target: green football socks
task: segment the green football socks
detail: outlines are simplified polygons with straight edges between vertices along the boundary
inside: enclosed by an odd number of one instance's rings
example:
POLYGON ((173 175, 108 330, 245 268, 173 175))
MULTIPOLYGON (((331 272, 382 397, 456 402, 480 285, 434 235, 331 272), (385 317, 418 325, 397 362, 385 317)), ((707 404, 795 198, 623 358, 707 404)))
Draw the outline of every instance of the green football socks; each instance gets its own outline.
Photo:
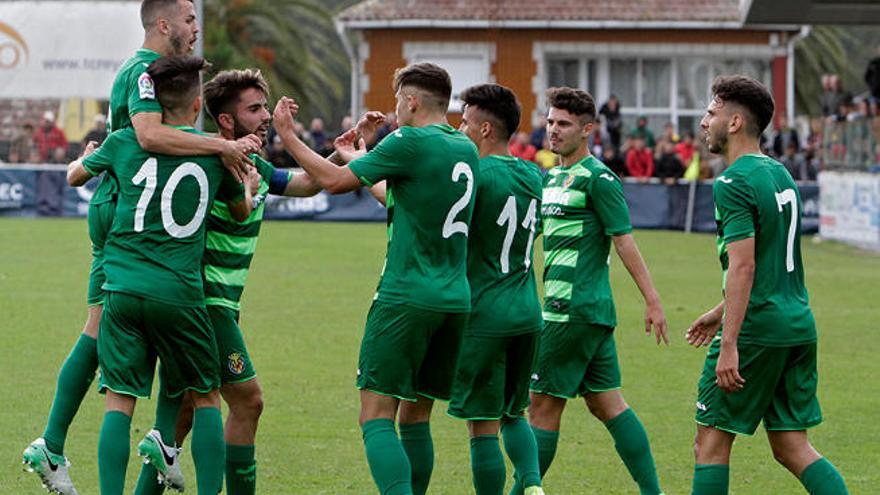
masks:
POLYGON ((540 475, 542 479, 550 467, 556 452, 559 436, 559 431, 545 430, 532 427, 537 446, 540 475))
POLYGON ((389 419, 375 419, 365 422, 362 426, 363 438, 368 462, 372 475, 381 495, 413 495, 410 463, 395 430, 393 421, 389 419))
POLYGON ((424 495, 427 491, 434 465, 434 451, 429 422, 405 424, 399 424, 400 441, 409 461, 411 469, 412 488, 414 495, 424 495))
POLYGON ((729 488, 729 466, 726 464, 697 464, 695 467, 694 477, 692 485, 692 495, 727 495, 729 488))
POLYGON ((223 475, 226 463, 226 448, 223 435, 223 425, 220 409, 213 407, 201 407, 194 410, 191 447, 196 473, 199 495, 215 495, 222 491, 223 481, 223 475))
POLYGON ((804 487, 810 495, 847 495, 849 493, 843 478, 839 472, 831 462, 824 458, 821 458, 808 466, 801 474, 800 480, 804 487))
POLYGON ((608 421, 605 425, 614 440, 616 450, 639 487, 641 495, 656 495, 661 494, 658 477, 647 434, 640 420, 632 409, 628 408, 622 413, 608 421))
POLYGON ((130 452, 130 435, 131 417, 119 411, 109 411, 105 414, 99 437, 98 452, 100 492, 103 495, 122 495, 124 490, 126 470, 128 464, 130 452))
POLYGON ((501 431, 504 443, 504 448, 515 469, 515 483, 511 494, 521 494, 526 486, 541 486, 541 477, 538 462, 538 450, 535 435, 525 419, 521 417, 506 419, 502 422, 501 431))
POLYGON ((480 435, 470 439, 471 464, 473 477, 473 483, 476 490, 476 495, 502 495, 506 477, 504 460, 497 435, 480 435))
MULTIPOLYGON (((160 379, 159 391, 157 395, 156 417, 154 427, 161 434, 163 443, 169 446, 175 446, 176 424, 182 401, 182 396, 173 398, 168 397, 164 382, 160 379)), ((156 468, 150 464, 143 464, 140 472, 135 491, 135 495, 161 495, 164 491, 164 486, 158 482, 156 468)))
POLYGON ((98 359, 96 345, 96 339, 82 333, 59 371, 55 395, 43 437, 46 442, 46 448, 53 453, 62 455, 68 429, 76 414, 84 397, 93 381, 98 364, 98 359))
POLYGON ((236 445, 226 444, 226 482, 228 495, 254 495, 256 491, 256 474, 255 445, 236 445))

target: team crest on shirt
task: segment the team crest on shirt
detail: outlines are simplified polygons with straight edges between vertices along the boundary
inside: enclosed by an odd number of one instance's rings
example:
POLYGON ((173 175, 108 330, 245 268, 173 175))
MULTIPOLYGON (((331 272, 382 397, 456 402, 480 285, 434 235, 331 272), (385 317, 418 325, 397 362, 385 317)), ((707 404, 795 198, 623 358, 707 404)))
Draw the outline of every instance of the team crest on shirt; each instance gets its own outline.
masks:
POLYGON ((244 371, 245 363, 241 353, 235 352, 228 355, 228 368, 230 372, 236 375, 240 374, 244 371))
POLYGON ((571 186, 575 180, 576 177, 573 175, 568 175, 565 179, 563 183, 563 186, 567 188, 571 186))
POLYGON ((147 72, 141 74, 138 80, 139 95, 141 99, 155 99, 155 89, 154 84, 150 76, 147 72))

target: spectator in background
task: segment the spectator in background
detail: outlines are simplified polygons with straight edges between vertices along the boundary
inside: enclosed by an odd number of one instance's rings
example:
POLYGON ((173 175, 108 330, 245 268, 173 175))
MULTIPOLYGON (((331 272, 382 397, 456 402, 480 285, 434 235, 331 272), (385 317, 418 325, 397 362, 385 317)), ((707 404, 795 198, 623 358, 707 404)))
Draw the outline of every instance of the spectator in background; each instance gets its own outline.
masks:
POLYGON ((55 148, 63 148, 66 154, 68 143, 63 131, 55 125, 55 116, 53 112, 48 111, 44 113, 41 125, 34 133, 34 142, 38 150, 40 161, 47 162, 54 154, 55 148))
POLYGON ((661 136, 658 142, 666 142, 673 145, 677 144, 681 139, 675 131, 675 125, 671 122, 667 122, 664 126, 664 132, 661 136))
POLYGON ((657 142, 656 151, 656 170, 655 175, 666 183, 673 183, 684 174, 685 167, 675 150, 675 144, 671 141, 667 139, 663 139, 657 142))
POLYGON ((343 134, 349 130, 353 127, 353 121, 351 116, 347 115, 342 118, 340 125, 340 131, 339 135, 343 134))
POLYGON ((845 117, 846 113, 841 113, 841 107, 851 99, 851 96, 845 92, 842 85, 842 81, 839 75, 835 74, 823 75, 822 82, 823 89, 822 100, 822 106, 823 116, 829 117, 834 116, 841 117, 845 117))
POLYGON ((877 56, 868 62, 864 76, 864 79, 870 93, 872 101, 876 101, 880 100, 880 45, 876 49, 877 56))
POLYGON ((648 118, 644 115, 640 115, 638 118, 636 127, 631 130, 628 136, 635 139, 641 139, 643 142, 643 146, 649 150, 653 150, 656 144, 655 138, 653 133, 647 126, 648 118))
POLYGON ((783 155, 780 161, 789 172, 795 181, 800 181, 815 180, 816 176, 815 170, 810 166, 810 162, 803 156, 799 154, 795 143, 789 142, 786 147, 783 155))
POLYGON ((691 162, 695 153, 694 136, 693 131, 688 130, 683 133, 682 140, 675 145, 675 151, 677 154, 680 161, 687 167, 691 162))
POLYGON ((530 144, 539 150, 543 148, 549 148, 545 145, 546 137, 546 117, 542 116, 539 120, 539 125, 532 130, 530 137, 530 144))
POLYGON ((544 172, 556 165, 558 158, 556 154, 549 150, 549 143, 545 133, 544 139, 541 144, 541 148, 535 153, 535 161, 544 172))
POLYGON ((787 118, 784 114, 780 114, 778 118, 778 128, 773 140, 772 150, 775 157, 779 157, 783 156, 788 148, 790 143, 794 143, 795 151, 800 152, 800 142, 799 135, 796 129, 790 126, 787 118))
POLYGON ((93 126, 83 139, 82 144, 83 150, 90 141, 95 141, 100 146, 107 137, 106 123, 106 119, 103 114, 99 114, 94 117, 93 126))
POLYGON ((37 154, 37 163, 39 160, 38 151, 34 141, 34 125, 27 121, 22 124, 21 129, 17 134, 15 138, 11 141, 8 160, 11 163, 20 163, 29 162, 33 154, 37 154))
POLYGON ((325 132, 323 119, 317 117, 312 119, 310 124, 309 133, 312 143, 312 149, 322 156, 329 156, 333 150, 333 141, 325 132))
POLYGON ((605 127, 608 134, 611 146, 617 151, 621 148, 621 138, 623 123, 620 111, 620 106, 618 98, 612 94, 607 101, 601 107, 599 113, 605 120, 605 127))
POLYGON ((606 146, 603 150, 601 161, 619 177, 623 177, 627 175, 626 166, 620 152, 618 152, 613 146, 606 146))
POLYGON ((632 143, 627 152, 625 163, 627 171, 627 176, 646 180, 654 175, 654 162, 651 150, 646 147, 646 139, 637 136, 632 138, 632 143))
POLYGON ((293 168, 298 167, 298 165, 291 155, 287 153, 284 147, 280 136, 276 133, 269 141, 267 152, 268 160, 277 168, 293 168))
POLYGON ((535 162, 535 158, 537 150, 530 142, 530 136, 526 133, 521 131, 516 133, 509 144, 509 149, 512 155, 527 161, 535 162))
POLYGON ((59 147, 52 150, 52 155, 49 160, 49 163, 58 164, 66 164, 70 161, 67 156, 67 149, 59 147))

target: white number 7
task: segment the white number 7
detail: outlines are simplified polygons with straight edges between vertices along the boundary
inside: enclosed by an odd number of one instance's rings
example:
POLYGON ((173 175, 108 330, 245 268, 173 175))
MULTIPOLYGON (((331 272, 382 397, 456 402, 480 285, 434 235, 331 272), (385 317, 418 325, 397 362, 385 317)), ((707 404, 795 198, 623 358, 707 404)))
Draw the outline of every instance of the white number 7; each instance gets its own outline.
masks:
POLYGON ((780 193, 776 193, 775 196, 779 212, 782 213, 784 204, 791 204, 791 216, 789 226, 786 249, 786 268, 787 272, 793 272, 795 268, 793 251, 797 224, 798 212, 797 197, 793 189, 786 189, 780 193))

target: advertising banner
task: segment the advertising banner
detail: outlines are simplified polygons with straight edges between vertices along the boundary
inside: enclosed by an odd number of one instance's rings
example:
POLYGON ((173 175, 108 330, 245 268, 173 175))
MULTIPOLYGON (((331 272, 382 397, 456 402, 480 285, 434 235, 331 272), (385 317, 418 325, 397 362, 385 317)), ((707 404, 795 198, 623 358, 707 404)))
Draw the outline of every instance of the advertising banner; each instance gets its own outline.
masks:
POLYGON ((30 1, 13 0, 0 2, 0 98, 84 98, 107 99, 116 73, 122 64, 143 42, 143 31, 139 14, 140 2, 126 1, 30 1))
POLYGON ((37 173, 30 170, 6 169, 0 167, 0 216, 34 216, 38 214, 37 207, 38 203, 37 186, 37 173))
POLYGON ((823 172, 819 174, 818 181, 822 199, 819 209, 820 215, 820 235, 825 238, 837 240, 873 249, 880 249, 880 176, 863 173, 833 172, 823 172))

